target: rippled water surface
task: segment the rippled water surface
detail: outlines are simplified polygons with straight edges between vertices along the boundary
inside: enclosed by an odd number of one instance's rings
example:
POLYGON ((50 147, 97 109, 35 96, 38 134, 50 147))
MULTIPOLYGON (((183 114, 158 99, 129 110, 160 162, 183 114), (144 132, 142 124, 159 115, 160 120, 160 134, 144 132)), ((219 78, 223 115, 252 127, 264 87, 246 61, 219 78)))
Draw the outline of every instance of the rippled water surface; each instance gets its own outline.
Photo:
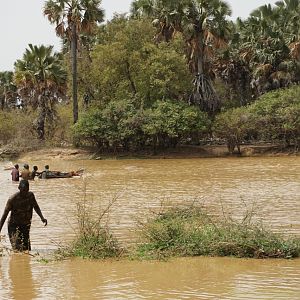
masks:
MULTIPOLYGON (((34 215, 31 233, 33 251, 42 253, 56 248, 61 243, 74 237, 76 226, 76 203, 84 199, 98 211, 105 208, 110 201, 116 200, 109 213, 109 226, 121 242, 125 244, 135 241, 136 235, 135 229, 137 220, 142 219, 153 210, 159 209, 162 202, 169 204, 189 203, 195 200, 203 204, 213 213, 220 213, 224 210, 235 218, 241 218, 246 211, 253 210, 256 218, 260 219, 273 230, 286 235, 300 236, 300 161, 299 157, 190 159, 166 160, 68 161, 57 160, 45 161, 35 161, 33 157, 29 165, 37 164, 41 170, 44 164, 50 164, 50 169, 72 170, 84 167, 85 171, 83 178, 39 180, 32 182, 31 187, 49 224, 44 228, 38 217, 34 215)), ((300 260, 250 260, 227 258, 191 258, 175 259, 167 262, 91 261, 78 259, 61 262, 42 263, 35 257, 29 255, 13 254, 0 257, 0 299, 293 299, 300 299, 300 260)), ((8 197, 17 191, 17 185, 11 182, 9 172, 2 170, 8 162, 0 162, 0 212, 2 213, 8 197)), ((9 248, 10 244, 2 239, 1 244, 9 248)), ((1 233, 6 235, 6 223, 1 233)))

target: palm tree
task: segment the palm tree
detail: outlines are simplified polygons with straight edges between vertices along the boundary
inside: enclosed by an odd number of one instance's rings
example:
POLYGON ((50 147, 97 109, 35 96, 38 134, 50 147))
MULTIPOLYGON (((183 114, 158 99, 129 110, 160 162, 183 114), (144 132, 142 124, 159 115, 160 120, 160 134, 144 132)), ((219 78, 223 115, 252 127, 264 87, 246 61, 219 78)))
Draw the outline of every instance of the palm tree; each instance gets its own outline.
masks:
POLYGON ((71 45, 72 73, 72 83, 73 105, 73 118, 75 124, 78 119, 78 110, 77 87, 77 51, 79 40, 79 33, 92 34, 97 24, 103 21, 104 17, 104 11, 100 8, 101 0, 49 0, 45 2, 44 11, 44 15, 47 16, 50 23, 56 25, 56 34, 61 37, 67 38, 71 45))
POLYGON ((178 0, 135 0, 132 5, 132 12, 133 16, 145 15, 154 19, 153 23, 158 29, 157 36, 163 36, 165 41, 169 41, 176 32, 180 32, 183 36, 186 42, 188 51, 187 52, 188 62, 191 70, 195 77, 193 82, 194 86, 194 90, 190 100, 198 105, 204 110, 213 113, 219 109, 219 100, 211 83, 210 72, 211 70, 210 65, 211 55, 213 55, 213 48, 221 47, 225 45, 228 26, 229 22, 225 18, 231 14, 231 10, 226 2, 218 0, 186 0, 182 1, 178 0))
POLYGON ((210 73, 212 68, 211 65, 211 61, 214 55, 214 50, 220 48, 226 47, 229 28, 229 23, 226 19, 226 17, 231 15, 231 11, 227 3, 219 0, 198 0, 196 1, 190 1, 185 13, 185 17, 183 21, 186 39, 190 49, 189 54, 190 64, 197 74, 194 80, 194 90, 190 100, 195 103, 199 104, 202 109, 213 115, 220 107, 220 102, 211 82, 210 73))
POLYGON ((273 89, 286 86, 294 82, 299 82, 299 78, 300 70, 299 66, 300 50, 300 35, 299 26, 294 25, 299 23, 300 0, 286 0, 276 2, 276 6, 264 5, 253 11, 248 19, 244 21, 238 20, 237 24, 240 35, 239 45, 235 47, 240 49, 241 57, 246 58, 252 70, 253 79, 251 84, 257 89, 257 93, 260 94, 273 89))
POLYGON ((37 130, 38 136, 40 140, 44 140, 45 136, 45 122, 46 118, 51 120, 55 111, 54 107, 56 103, 65 97, 66 91, 66 84, 67 76, 63 67, 61 54, 57 53, 53 53, 53 46, 34 46, 30 43, 21 60, 17 60, 15 64, 15 83, 18 88, 19 93, 26 106, 30 106, 34 109, 38 109, 37 130))

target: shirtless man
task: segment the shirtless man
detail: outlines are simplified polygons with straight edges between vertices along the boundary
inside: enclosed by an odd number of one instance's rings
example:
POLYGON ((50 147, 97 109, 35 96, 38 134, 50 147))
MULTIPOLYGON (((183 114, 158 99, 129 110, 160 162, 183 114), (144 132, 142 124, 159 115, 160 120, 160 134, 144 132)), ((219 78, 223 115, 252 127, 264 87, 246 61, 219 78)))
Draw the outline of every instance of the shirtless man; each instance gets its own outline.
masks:
POLYGON ((46 227, 48 221, 44 218, 42 213, 33 193, 29 191, 29 182, 22 179, 19 184, 19 191, 9 198, 6 204, 2 217, 0 221, 0 232, 10 211, 10 216, 8 222, 8 231, 10 242, 12 246, 13 250, 20 251, 31 250, 30 239, 30 229, 32 217, 33 208, 38 215, 46 227))

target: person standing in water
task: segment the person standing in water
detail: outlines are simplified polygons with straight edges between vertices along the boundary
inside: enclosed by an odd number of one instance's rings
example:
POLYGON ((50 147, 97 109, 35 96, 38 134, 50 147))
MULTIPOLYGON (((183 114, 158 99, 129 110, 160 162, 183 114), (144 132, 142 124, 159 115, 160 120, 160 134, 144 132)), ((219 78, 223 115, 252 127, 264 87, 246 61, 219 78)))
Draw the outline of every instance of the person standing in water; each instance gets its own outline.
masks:
POLYGON ((31 250, 30 239, 30 230, 33 211, 33 208, 38 215, 46 227, 47 223, 47 219, 44 218, 42 213, 33 193, 29 191, 29 181, 22 179, 19 184, 19 191, 9 198, 0 221, 0 233, 10 211, 10 216, 8 222, 8 231, 10 242, 12 246, 13 250, 20 251, 31 250))
POLYGON ((34 180, 35 177, 40 175, 40 173, 38 171, 38 167, 37 166, 33 166, 33 169, 31 173, 30 174, 29 180, 30 178, 30 180, 34 180))
POLYGON ((14 166, 14 167, 11 172, 12 180, 13 181, 17 181, 18 183, 20 174, 19 171, 19 165, 17 164, 15 165, 14 166))
POLYGON ((29 169, 29 165, 28 164, 24 164, 24 167, 22 171, 21 170, 21 175, 19 175, 23 178, 21 179, 28 180, 30 177, 30 173, 31 173, 29 169))

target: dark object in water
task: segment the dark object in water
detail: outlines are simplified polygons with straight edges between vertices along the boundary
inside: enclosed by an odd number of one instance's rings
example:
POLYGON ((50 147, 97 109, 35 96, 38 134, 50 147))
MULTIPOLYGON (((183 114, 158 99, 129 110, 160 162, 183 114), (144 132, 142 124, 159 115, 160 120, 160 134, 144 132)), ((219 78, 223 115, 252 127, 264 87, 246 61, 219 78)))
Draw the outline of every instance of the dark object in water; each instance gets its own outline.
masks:
POLYGON ((82 175, 84 170, 82 169, 80 169, 76 171, 67 172, 53 171, 43 171, 39 176, 40 179, 45 179, 62 178, 70 178, 76 176, 80 176, 82 175))

